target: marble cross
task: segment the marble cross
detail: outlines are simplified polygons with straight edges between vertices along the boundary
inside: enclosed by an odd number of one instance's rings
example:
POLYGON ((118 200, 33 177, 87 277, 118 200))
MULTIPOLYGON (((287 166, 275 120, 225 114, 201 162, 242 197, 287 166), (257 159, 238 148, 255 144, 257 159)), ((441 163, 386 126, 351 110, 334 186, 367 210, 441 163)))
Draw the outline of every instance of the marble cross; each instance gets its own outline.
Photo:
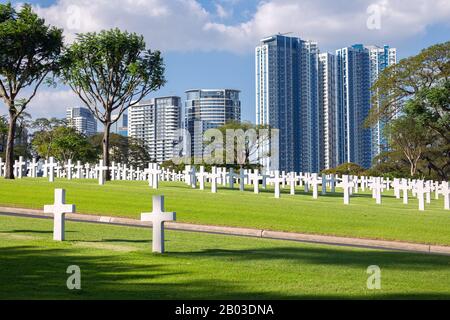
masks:
POLYGON ((450 210, 450 189, 449 184, 447 181, 443 181, 441 185, 440 192, 443 195, 444 199, 444 209, 446 210, 450 210))
POLYGON ((209 176, 211 180, 211 192, 213 193, 217 193, 217 180, 221 175, 217 167, 213 167, 212 166, 211 173, 209 176))
POLYGON ((373 179, 372 186, 371 186, 374 193, 374 197, 376 200, 376 204, 381 204, 382 202, 381 194, 382 192, 383 186, 382 179, 381 177, 377 177, 373 179))
POLYGON ((290 195, 295 195, 295 187, 298 180, 298 178, 295 173, 296 172, 291 172, 287 177, 287 182, 289 183, 290 187, 290 195))
POLYGON ((2 158, 0 156, 0 177, 4 176, 4 163, 2 158))
POLYGON ((70 180, 72 179, 72 170, 74 167, 73 163, 72 165, 72 161, 73 160, 69 159, 67 164, 65 165, 67 173, 67 179, 70 180))
POLYGON ((194 190, 197 186, 196 166, 195 168, 195 166, 192 166, 190 173, 190 177, 189 182, 190 180, 190 185, 194 190))
POLYGON ((104 165, 104 160, 102 159, 98 161, 100 162, 99 163, 96 169, 98 173, 98 179, 99 185, 104 185, 105 183, 105 171, 109 170, 108 169, 108 166, 104 165))
POLYGON ((275 198, 280 198, 280 183, 284 180, 281 176, 280 178, 280 174, 278 170, 275 170, 274 173, 274 177, 271 179, 274 184, 274 194, 275 198))
POLYGON ((54 218, 53 240, 58 241, 64 241, 65 237, 65 213, 75 213, 75 205, 65 204, 65 189, 55 189, 54 198, 54 205, 44 205, 44 213, 52 213, 54 218))
POLYGON ((75 166, 76 172, 76 178, 79 179, 83 179, 84 175, 83 177, 83 164, 82 166, 81 161, 77 161, 77 165, 75 166))
POLYGON ((394 194, 397 199, 400 199, 400 179, 396 178, 394 178, 394 182, 393 180, 392 186, 394 189, 394 194))
POLYGON ((176 221, 176 212, 164 212, 164 196, 153 196, 153 211, 150 213, 141 213, 141 221, 147 221, 152 222, 152 229, 153 234, 152 239, 152 244, 153 252, 160 253, 164 253, 164 223, 170 221, 176 221))
POLYGON ((117 174, 118 169, 119 169, 116 165, 114 161, 111 164, 110 171, 111 169, 111 179, 112 181, 116 180, 117 174))
POLYGON ((245 190, 245 180, 248 176, 243 168, 241 168, 240 171, 239 178, 240 186, 240 190, 241 192, 245 190))
POLYGON ((122 168, 122 180, 126 181, 128 176, 127 177, 128 171, 128 169, 126 164, 124 164, 122 168))
POLYGON ((39 164, 36 160, 36 158, 33 158, 31 163, 30 164, 30 176, 31 178, 35 178, 37 177, 37 173, 39 164))
POLYGON ((423 211, 425 210, 424 203, 424 196, 425 192, 424 183, 422 180, 418 180, 415 185, 415 191, 418 199, 419 207, 419 211, 423 211))
POLYGON ((26 164, 23 159, 23 156, 21 156, 19 157, 18 166, 18 177, 20 180, 23 176, 23 168, 26 164))
POLYGON ((259 183, 260 179, 259 170, 255 168, 254 173, 250 173, 249 176, 251 180, 252 184, 253 182, 254 192, 255 194, 259 194, 259 183))
POLYGON ((200 169, 198 173, 196 173, 196 177, 199 182, 199 188, 200 190, 204 190, 205 184, 205 179, 208 175, 208 174, 205 170, 204 166, 200 166, 200 169))
POLYGON ((235 178, 234 168, 230 168, 229 171, 228 176, 227 174, 229 182, 229 187, 230 189, 234 189, 234 176, 235 178))
POLYGON ((321 182, 321 180, 319 180, 318 175, 317 173, 313 173, 311 176, 310 184, 311 183, 313 187, 313 199, 318 199, 318 186, 321 182))
POLYGON ((54 182, 54 170, 57 166, 58 165, 54 162, 54 158, 50 156, 49 161, 47 165, 48 167, 48 172, 49 182, 54 182))
POLYGON ((403 192, 403 204, 408 204, 408 192, 409 188, 407 179, 403 179, 405 178, 401 179, 401 183, 400 188, 403 192))
POLYGON ((342 183, 341 185, 344 191, 344 203, 345 205, 349 205, 350 203, 350 191, 354 186, 354 182, 350 180, 348 175, 343 175, 342 178, 342 183))

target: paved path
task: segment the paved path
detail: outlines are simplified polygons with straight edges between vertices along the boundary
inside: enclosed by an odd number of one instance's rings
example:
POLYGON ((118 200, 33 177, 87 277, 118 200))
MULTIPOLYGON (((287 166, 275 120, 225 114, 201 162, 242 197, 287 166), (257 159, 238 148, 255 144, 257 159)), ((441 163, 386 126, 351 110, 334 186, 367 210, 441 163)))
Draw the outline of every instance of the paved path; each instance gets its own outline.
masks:
MULTIPOLYGON (((450 246, 443 246, 395 241, 389 241, 369 239, 343 237, 297 233, 272 231, 259 229, 202 225, 182 223, 173 223, 169 222, 165 224, 166 229, 184 231, 209 233, 260 238, 283 240, 332 245, 379 249, 383 249, 414 252, 450 255, 450 246)), ((80 214, 67 214, 66 219, 73 221, 97 223, 116 225, 143 227, 152 227, 151 222, 143 222, 135 219, 92 215, 80 214)), ((0 215, 4 215, 19 216, 35 218, 53 218, 52 214, 46 214, 41 210, 0 207, 0 215)))

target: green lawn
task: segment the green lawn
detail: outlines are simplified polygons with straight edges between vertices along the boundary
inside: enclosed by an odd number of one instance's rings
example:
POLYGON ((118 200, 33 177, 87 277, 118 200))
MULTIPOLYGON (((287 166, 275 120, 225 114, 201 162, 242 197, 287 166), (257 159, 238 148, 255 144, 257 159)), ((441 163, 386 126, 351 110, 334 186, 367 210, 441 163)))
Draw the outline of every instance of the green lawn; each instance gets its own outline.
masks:
POLYGON ((417 199, 410 198, 410 205, 403 205, 402 201, 394 198, 392 191, 383 197, 383 204, 377 206, 369 193, 352 196, 350 207, 344 205, 341 193, 330 195, 314 200, 311 194, 301 193, 295 196, 289 196, 289 190, 285 189, 281 199, 275 199, 271 190, 255 196, 250 188, 243 192, 221 188, 217 194, 211 194, 209 190, 202 191, 190 188, 183 183, 162 183, 159 190, 150 189, 146 182, 124 181, 111 182, 104 186, 99 186, 95 180, 57 180, 53 185, 44 179, 26 179, 12 181, 0 180, 0 205, 34 208, 42 208, 44 204, 53 203, 53 188, 65 188, 67 192, 67 202, 76 204, 78 212, 128 217, 139 219, 141 212, 151 212, 151 194, 162 194, 166 196, 166 210, 176 211, 178 222, 261 228, 268 230, 287 231, 405 241, 450 245, 450 212, 443 209, 443 199, 433 200, 431 204, 426 206, 426 212, 418 211, 417 199))
POLYGON ((260 239, 170 231, 166 233, 166 247, 169 253, 157 255, 151 253, 151 229, 68 222, 66 235, 68 241, 61 243, 52 241, 52 220, 46 220, 0 216, 0 299, 133 299, 270 299, 337 298, 387 299, 398 298, 435 298, 450 299, 450 257, 443 256, 317 245, 260 239), (78 265, 81 270, 82 291, 69 291, 66 287, 66 268, 71 265, 78 265), (368 290, 366 286, 368 275, 366 271, 369 265, 378 265, 381 269, 381 290, 368 290))

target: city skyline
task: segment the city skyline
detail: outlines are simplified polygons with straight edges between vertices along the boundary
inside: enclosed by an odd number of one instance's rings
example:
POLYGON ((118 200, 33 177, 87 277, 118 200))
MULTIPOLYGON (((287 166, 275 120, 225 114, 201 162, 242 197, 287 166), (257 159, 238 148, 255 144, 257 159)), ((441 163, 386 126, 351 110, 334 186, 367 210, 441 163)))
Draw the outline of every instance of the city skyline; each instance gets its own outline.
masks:
MULTIPOLYGON (((95 7, 89 8, 93 4, 80 0, 70 1, 30 1, 46 19, 47 23, 51 23, 65 29, 69 40, 73 26, 67 26, 67 10, 82 4, 84 9, 97 13, 107 5, 109 6, 97 16, 88 15, 89 21, 81 21, 81 32, 98 30, 115 26, 144 34, 147 44, 153 49, 161 49, 167 66, 167 85, 147 98, 172 95, 183 96, 184 91, 192 87, 229 87, 241 90, 242 120, 255 121, 254 48, 262 38, 279 32, 292 31, 294 36, 318 42, 321 52, 333 52, 338 48, 360 43, 382 46, 387 43, 397 48, 399 53, 398 60, 416 54, 422 49, 438 42, 446 41, 450 32, 450 7, 441 2, 433 1, 413 1, 409 7, 418 7, 421 2, 420 10, 411 13, 407 7, 399 5, 399 1, 389 1, 381 6, 383 10, 380 30, 368 30, 366 24, 368 7, 379 2, 365 1, 353 6, 343 3, 330 5, 320 1, 268 1, 264 4, 254 1, 181 1, 182 5, 178 8, 174 5, 174 1, 131 1, 130 6, 135 5, 136 10, 129 10, 117 24, 106 17, 115 17, 120 6, 116 1, 105 2, 97 0, 95 7), (194 36, 191 31, 195 26, 201 34, 206 33, 209 40, 213 31, 204 31, 207 27, 220 29, 218 41, 208 41, 192 40, 194 36), (133 19, 146 3, 148 13, 147 21, 152 19, 164 27, 157 29, 147 28, 140 19, 133 19), (163 23, 178 14, 182 10, 187 10, 186 17, 176 23, 182 27, 174 29, 163 23), (305 8, 314 14, 304 18, 300 22, 294 18, 305 8), (357 23, 359 31, 350 31, 342 29, 347 22, 353 30, 357 23), (200 22, 192 23, 192 28, 183 28, 185 24, 194 21, 195 17, 199 17, 200 22), (302 25, 313 19, 310 16, 317 17, 313 22, 314 28, 302 25), (293 18, 282 20, 289 8, 293 18), (262 20, 271 8, 270 22, 262 20), (343 17, 354 15, 352 24, 343 17), (217 71, 214 76, 209 72, 213 67, 217 71), (246 22, 250 31, 243 32, 246 22), (165 41, 171 33, 171 41, 165 41), (400 15, 403 19, 394 19, 400 15), (408 14, 408 20, 403 15, 408 14), (192 12, 199 15, 192 16, 192 12)), ((57 88, 42 87, 28 111, 35 117, 49 117, 53 115, 64 117, 65 109, 70 106, 82 106, 81 102, 69 90, 60 84, 57 88)))

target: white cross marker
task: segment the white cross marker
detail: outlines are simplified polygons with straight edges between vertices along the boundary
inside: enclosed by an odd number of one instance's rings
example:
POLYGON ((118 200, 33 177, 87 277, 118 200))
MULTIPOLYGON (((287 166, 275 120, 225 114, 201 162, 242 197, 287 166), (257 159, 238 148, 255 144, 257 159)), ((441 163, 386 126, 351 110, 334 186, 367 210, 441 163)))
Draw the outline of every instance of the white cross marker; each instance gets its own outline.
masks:
POLYGON ((310 180, 313 187, 313 199, 318 199, 318 185, 320 184, 321 180, 319 180, 318 175, 317 173, 313 173, 310 180))
POLYGON ((441 193, 444 197, 444 209, 446 210, 450 210, 450 189, 449 184, 447 181, 443 181, 441 185, 441 193))
POLYGON ((44 213, 53 213, 54 218, 54 222, 53 239, 56 241, 64 241, 65 237, 65 213, 75 213, 75 205, 65 204, 65 189, 55 189, 54 198, 54 205, 44 205, 44 213))
POLYGON ((249 177, 248 176, 245 172, 245 170, 241 168, 240 171, 239 177, 240 185, 240 191, 244 191, 245 189, 245 179, 249 177))
POLYGON ((176 221, 176 212, 164 212, 164 196, 153 196, 153 211, 150 213, 141 213, 141 221, 148 221, 152 222, 152 227, 153 231, 152 242, 153 252, 164 253, 164 223, 168 221, 176 221))
POLYGON ((52 157, 50 157, 47 165, 49 172, 48 171, 49 182, 54 182, 54 170, 57 165, 54 161, 54 158, 52 157))
POLYGON ((250 173, 249 175, 254 187, 254 192, 255 194, 259 194, 259 178, 260 180, 259 170, 255 168, 254 173, 250 173))
POLYGON ((217 167, 212 167, 211 172, 211 173, 209 176, 211 180, 211 192, 213 193, 217 193, 217 180, 221 175, 221 173, 219 172, 217 167))
POLYGON ((290 188, 290 195, 295 195, 295 190, 296 182, 298 181, 298 177, 296 176, 295 172, 291 172, 288 176, 287 178, 287 182, 289 182, 290 188))
POLYGON ((73 163, 72 165, 72 161, 73 160, 69 159, 67 164, 65 165, 67 173, 67 179, 70 180, 72 179, 72 170, 74 167, 73 163))
POLYGON ((343 175, 342 178, 342 187, 344 191, 344 204, 347 205, 350 203, 350 191, 354 186, 354 182, 349 180, 349 176, 347 175, 343 175))
POLYGON ((198 173, 196 173, 197 180, 199 180, 199 188, 200 190, 204 190, 205 183, 205 179, 208 175, 208 174, 205 170, 204 166, 200 166, 200 169, 198 173))
POLYGON ((280 198, 280 183, 284 180, 281 176, 280 178, 279 171, 277 170, 275 170, 274 175, 275 176, 271 179, 274 184, 274 188, 275 198, 280 198))
POLYGON ((403 192, 403 204, 408 204, 408 189, 409 191, 408 181, 405 179, 401 179, 401 184, 400 188, 403 192))
POLYGON ((423 211, 425 210, 424 203, 424 196, 425 192, 424 183, 422 180, 418 180, 416 183, 416 194, 418 199, 419 205, 419 211, 423 211))
POLYGON ((98 173, 98 179, 99 185, 104 185, 105 183, 105 174, 104 174, 107 169, 108 171, 108 167, 104 165, 104 161, 102 158, 100 161, 99 159, 99 164, 96 169, 98 173))
POLYGON ((234 189, 234 179, 235 175, 234 170, 233 168, 230 168, 228 175, 227 174, 229 181, 229 187, 230 189, 234 189))

